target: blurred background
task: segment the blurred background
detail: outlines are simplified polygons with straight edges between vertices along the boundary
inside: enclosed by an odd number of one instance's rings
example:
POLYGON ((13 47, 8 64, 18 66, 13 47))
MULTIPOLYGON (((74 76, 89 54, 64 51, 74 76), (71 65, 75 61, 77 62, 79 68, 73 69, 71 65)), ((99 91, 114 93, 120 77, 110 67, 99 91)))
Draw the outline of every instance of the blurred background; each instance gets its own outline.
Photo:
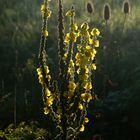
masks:
MULTIPOLYGON (((84 21, 88 22, 91 27, 95 27, 99 29, 101 33, 100 39, 100 48, 98 48, 97 58, 96 56, 97 70, 93 73, 94 83, 94 91, 96 95, 96 100, 90 103, 90 107, 88 111, 88 115, 90 119, 90 123, 88 124, 84 133, 80 136, 79 140, 136 140, 140 139, 140 20, 139 16, 140 10, 140 0, 130 0, 129 3, 128 12, 123 10, 124 0, 64 0, 64 11, 66 12, 72 4, 75 6, 76 12, 76 22, 80 24, 84 21), (104 8, 106 4, 109 4, 109 15, 108 19, 105 19, 104 14, 104 8)), ((38 55, 41 27, 41 16, 40 9, 41 1, 36 0, 32 1, 33 0, 0 0, 0 79, 0 130, 3 130, 11 124, 20 128, 29 124, 28 130, 34 128, 31 126, 35 124, 36 128, 51 128, 53 131, 53 125, 52 125, 49 117, 44 116, 43 111, 43 106, 41 88, 37 80, 36 69, 38 66, 38 55), (21 122, 27 122, 22 124, 18 126, 21 122), (36 122, 34 124, 29 122, 36 122)), ((50 34, 47 47, 48 61, 54 76, 57 74, 56 69, 58 60, 57 55, 57 13, 58 9, 57 5, 57 1, 52 0, 51 4, 52 12, 52 17, 49 21, 48 27, 50 32, 50 34)), ((68 31, 69 20, 65 18, 66 29, 64 30, 68 31)), ((42 131, 35 132, 45 136, 43 129, 42 131)), ((23 140, 33 139, 30 137, 23 140)), ((11 125, 8 129, 14 128, 11 125)))

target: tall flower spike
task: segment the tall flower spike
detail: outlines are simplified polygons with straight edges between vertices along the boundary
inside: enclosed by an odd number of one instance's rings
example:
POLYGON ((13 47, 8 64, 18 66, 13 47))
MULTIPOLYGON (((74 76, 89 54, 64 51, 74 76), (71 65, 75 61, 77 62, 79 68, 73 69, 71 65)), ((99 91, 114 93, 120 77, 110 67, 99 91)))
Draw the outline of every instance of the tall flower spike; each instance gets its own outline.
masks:
POLYGON ((43 80, 48 86, 48 82, 46 78, 45 66, 44 62, 47 61, 43 59, 45 58, 44 55, 46 43, 46 36, 45 32, 48 32, 46 31, 47 27, 47 19, 48 21, 46 14, 47 16, 46 12, 47 14, 47 0, 44 0, 43 6, 44 8, 43 9, 43 13, 44 13, 42 17, 42 22, 41 37, 40 44, 39 53, 39 57, 38 55, 40 67, 42 70, 43 80))
POLYGON ((64 38, 64 33, 63 12, 62 0, 58 0, 59 4, 58 19, 58 26, 59 38, 59 42, 58 46, 59 50, 59 83, 60 99, 60 104, 62 111, 61 123, 62 129, 62 139, 65 140, 67 139, 67 124, 66 109, 66 104, 64 95, 66 88, 66 76, 64 75, 65 73, 65 64, 63 60, 63 57, 65 52, 64 47, 65 49, 64 38))

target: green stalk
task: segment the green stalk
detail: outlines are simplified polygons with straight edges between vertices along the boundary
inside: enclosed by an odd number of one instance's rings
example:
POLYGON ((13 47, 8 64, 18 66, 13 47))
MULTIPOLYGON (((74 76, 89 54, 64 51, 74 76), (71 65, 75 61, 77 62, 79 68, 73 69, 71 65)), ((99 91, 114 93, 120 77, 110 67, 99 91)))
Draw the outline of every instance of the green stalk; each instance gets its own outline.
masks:
POLYGON ((62 0, 57 1, 59 2, 58 20, 58 24, 59 40, 58 48, 59 50, 59 79, 58 79, 60 95, 60 104, 62 111, 61 124, 63 133, 62 134, 62 140, 66 140, 67 138, 67 123, 66 108, 67 108, 66 105, 64 94, 65 93, 67 84, 66 83, 65 68, 65 64, 62 58, 63 58, 65 52, 64 50, 65 46, 64 41, 64 32, 63 17, 63 11, 62 0))

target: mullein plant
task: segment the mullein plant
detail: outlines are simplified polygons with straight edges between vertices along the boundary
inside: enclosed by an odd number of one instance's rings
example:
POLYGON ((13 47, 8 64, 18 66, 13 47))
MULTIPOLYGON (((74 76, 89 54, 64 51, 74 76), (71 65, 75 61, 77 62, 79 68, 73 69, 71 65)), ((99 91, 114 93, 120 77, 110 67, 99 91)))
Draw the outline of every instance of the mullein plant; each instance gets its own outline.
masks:
POLYGON ((94 62, 96 54, 96 50, 99 46, 99 42, 98 37, 100 32, 97 28, 89 29, 88 23, 82 23, 79 27, 75 20, 75 10, 73 6, 66 14, 66 15, 70 20, 69 28, 69 32, 65 34, 64 31, 64 20, 62 0, 58 0, 59 9, 58 14, 58 38, 59 40, 58 45, 59 67, 59 71, 58 80, 53 80, 46 58, 46 42, 49 35, 47 25, 52 12, 49 5, 52 0, 44 0, 44 1, 41 7, 42 18, 43 20, 42 26, 40 46, 39 53, 39 68, 37 68, 37 71, 39 82, 42 86, 43 99, 44 105, 44 115, 51 115, 52 119, 56 125, 57 132, 56 136, 51 139, 70 140, 75 139, 79 134, 85 130, 85 126, 89 121, 87 114, 87 110, 89 103, 94 98, 93 88, 93 84, 91 76, 93 71, 96 70, 96 65, 94 62))

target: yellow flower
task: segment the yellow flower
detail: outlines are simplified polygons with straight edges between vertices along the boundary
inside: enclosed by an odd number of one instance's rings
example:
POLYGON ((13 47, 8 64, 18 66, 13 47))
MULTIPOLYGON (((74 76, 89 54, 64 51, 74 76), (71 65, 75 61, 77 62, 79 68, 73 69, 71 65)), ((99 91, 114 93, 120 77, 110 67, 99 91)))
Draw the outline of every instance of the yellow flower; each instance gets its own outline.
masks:
POLYGON ((49 82, 51 80, 51 76, 49 75, 46 76, 46 77, 48 80, 49 82))
POLYGON ((76 15, 75 14, 74 10, 69 10, 68 12, 67 10, 66 16, 72 17, 76 15))
POLYGON ((69 43, 70 39, 70 33, 67 33, 65 37, 65 38, 64 42, 67 43, 69 43))
POLYGON ((42 84, 44 83, 43 76, 41 75, 39 75, 38 80, 39 78, 39 83, 42 84))
POLYGON ((89 38, 89 43, 90 45, 93 44, 93 39, 89 38))
POLYGON ((74 82, 70 81, 68 86, 69 90, 70 90, 74 91, 76 87, 76 84, 74 82))
POLYGON ((46 8, 46 12, 47 18, 51 17, 52 12, 50 11, 52 10, 47 9, 44 4, 41 5, 41 12, 43 17, 45 12, 45 8, 46 8))
POLYGON ((83 132, 85 129, 84 125, 82 124, 81 128, 78 130, 81 132, 83 132))
POLYGON ((82 55, 81 53, 77 53, 75 57, 77 60, 80 59, 81 59, 82 55))
POLYGON ((72 30, 78 30, 78 26, 77 23, 74 23, 72 26, 72 30))
POLYGON ((68 56, 68 55, 67 51, 65 54, 64 52, 63 60, 66 60, 68 56))
POLYGON ((45 5, 43 3, 41 6, 41 9, 40 9, 43 14, 45 10, 45 5))
POLYGON ((90 122, 89 121, 89 120, 86 116, 84 119, 85 124, 86 123, 90 122))
POLYGON ((86 50, 90 50, 92 48, 88 45, 86 46, 85 47, 86 50))
POLYGON ((46 99, 46 104, 47 106, 51 106, 52 105, 54 100, 53 96, 51 96, 46 99))
POLYGON ((94 55, 93 49, 88 49, 90 50, 86 50, 85 54, 87 57, 92 59, 92 61, 95 57, 95 53, 94 55))
POLYGON ((96 56, 97 51, 94 49, 93 48, 93 52, 96 56))
POLYGON ((46 31, 48 30, 44 31, 44 36, 47 37, 48 37, 48 31, 46 31))
POLYGON ((74 67, 74 63, 72 59, 70 59, 70 66, 73 67, 74 67))
POLYGON ((86 22, 81 25, 81 29, 86 30, 90 29, 89 28, 88 22, 87 24, 86 22))
POLYGON ((79 102, 78 108, 81 110, 85 109, 84 108, 82 104, 80 103, 79 102))
POLYGON ((49 114, 50 111, 49 110, 46 106, 44 109, 44 113, 45 115, 49 114))
POLYGON ((90 82, 86 82, 84 86, 84 89, 89 90, 93 89, 92 88, 92 83, 90 82))
POLYGON ((70 34, 70 39, 71 37, 72 42, 76 42, 78 35, 77 33, 72 31, 70 34))
POLYGON ((82 77, 83 81, 87 81, 89 77, 89 74, 84 74, 82 77))
POLYGON ((82 93, 81 96, 82 101, 85 102, 90 102, 90 101, 92 98, 91 94, 89 93, 82 93))
POLYGON ((93 35, 99 36, 100 35, 100 31, 96 28, 93 28, 91 32, 91 35, 95 36, 93 35))
POLYGON ((77 70, 77 74, 80 74, 81 69, 79 67, 77 70))
POLYGON ((94 64, 92 64, 91 68, 92 66, 92 70, 96 70, 96 65, 94 64))
POLYGON ((77 53, 75 57, 76 61, 75 64, 76 62, 76 66, 79 66, 81 63, 82 57, 82 53, 77 53))
POLYGON ((51 96, 51 92, 46 86, 45 90, 45 94, 47 97, 51 96))
POLYGON ((47 9, 47 18, 50 18, 52 13, 52 11, 47 9))
POLYGON ((40 75, 42 74, 42 72, 41 68, 37 68, 37 74, 40 75))
POLYGON ((94 46, 97 47, 99 47, 99 40, 95 40, 94 42, 94 46))
POLYGON ((71 89, 68 93, 68 99, 71 99, 74 95, 74 91, 72 90, 71 89))
POLYGON ((46 75, 47 74, 49 73, 49 67, 47 66, 43 67, 45 68, 46 75))
POLYGON ((88 74, 89 72, 89 68, 85 67, 85 73, 88 74))

